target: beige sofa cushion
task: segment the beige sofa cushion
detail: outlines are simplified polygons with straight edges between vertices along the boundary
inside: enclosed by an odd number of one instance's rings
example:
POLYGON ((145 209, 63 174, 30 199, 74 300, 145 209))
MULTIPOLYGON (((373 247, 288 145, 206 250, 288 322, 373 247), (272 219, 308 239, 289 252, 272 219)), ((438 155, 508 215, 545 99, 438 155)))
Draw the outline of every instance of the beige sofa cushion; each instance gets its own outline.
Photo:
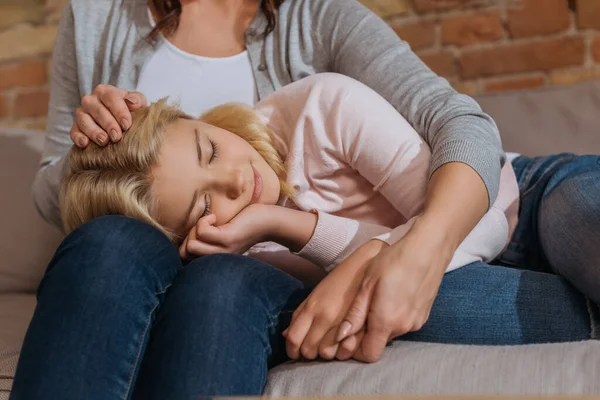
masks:
POLYGON ((283 364, 270 371, 265 394, 271 396, 379 395, 440 395, 600 395, 600 341, 520 346, 479 346, 447 345, 396 341, 385 353, 379 363, 365 364, 354 361, 338 362, 308 362, 283 364))
MULTIPOLYGON (((36 299, 34 294, 0 294, 0 393, 5 390, 10 390, 24 336, 34 311, 36 303, 36 299)), ((0 400, 2 399, 1 393, 0 400)))

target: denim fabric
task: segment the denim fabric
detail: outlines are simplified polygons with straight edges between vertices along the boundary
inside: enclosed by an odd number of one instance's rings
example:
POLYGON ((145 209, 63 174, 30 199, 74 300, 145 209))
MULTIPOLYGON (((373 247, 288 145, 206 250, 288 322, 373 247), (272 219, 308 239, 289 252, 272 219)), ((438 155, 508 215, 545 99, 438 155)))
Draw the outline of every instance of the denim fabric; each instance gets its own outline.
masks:
POLYGON ((596 304, 600 302, 600 156, 577 156, 569 153, 551 156, 531 158, 521 156, 512 161, 520 189, 521 198, 518 226, 505 252, 499 257, 498 262, 511 267, 555 273, 564 277, 596 304))
MULTIPOLYGON (((49 266, 38 293, 39 302, 26 336, 13 387, 11 399, 163 399, 167 398, 190 399, 203 395, 258 395, 263 391, 268 369, 286 360, 285 345, 281 332, 289 325, 292 313, 312 290, 291 276, 259 261, 237 255, 219 255, 200 258, 183 267, 176 250, 160 232, 141 222, 121 216, 109 216, 97 219, 71 233, 61 244, 49 266)), ((590 336, 589 320, 584 297, 562 278, 552 274, 489 266, 482 263, 475 263, 446 275, 428 322, 422 331, 409 335, 404 339, 458 343, 516 344, 586 339, 590 336)))

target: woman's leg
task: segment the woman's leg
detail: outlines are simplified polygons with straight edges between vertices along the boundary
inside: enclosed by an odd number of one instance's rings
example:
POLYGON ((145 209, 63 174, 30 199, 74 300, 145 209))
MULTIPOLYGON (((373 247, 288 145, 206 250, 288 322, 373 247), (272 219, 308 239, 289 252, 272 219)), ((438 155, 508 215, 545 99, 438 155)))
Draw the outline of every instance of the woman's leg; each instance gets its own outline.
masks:
POLYGON ((185 266, 173 282, 157 315, 139 375, 134 398, 145 399, 195 399, 201 396, 228 395, 260 395, 266 382, 268 368, 287 360, 284 341, 281 332, 288 326, 292 313, 311 291, 291 276, 273 267, 248 257, 232 255, 215 255, 199 258, 185 266))
POLYGON ((433 305, 429 320, 420 331, 408 334, 398 339, 433 342, 465 344, 510 345, 585 340, 591 337, 591 320, 585 297, 563 278, 553 274, 488 265, 481 262, 477 262, 448 273, 444 276, 438 295, 433 305))
POLYGON ((181 268, 181 263, 176 249, 163 234, 151 226, 129 218, 118 216, 107 216, 96 219, 72 232, 61 244, 51 261, 38 291, 38 304, 24 342, 13 386, 11 399, 127 399, 132 392, 138 369, 148 338, 152 317, 161 297, 181 268))
POLYGON ((517 175, 521 191, 521 202, 520 221, 507 253, 500 258, 502 262, 507 260, 517 264, 534 265, 540 270, 557 273, 566 278, 591 300, 596 303, 600 303, 600 156, 576 156, 572 154, 562 154, 555 156, 533 158, 519 157, 512 162, 517 175))

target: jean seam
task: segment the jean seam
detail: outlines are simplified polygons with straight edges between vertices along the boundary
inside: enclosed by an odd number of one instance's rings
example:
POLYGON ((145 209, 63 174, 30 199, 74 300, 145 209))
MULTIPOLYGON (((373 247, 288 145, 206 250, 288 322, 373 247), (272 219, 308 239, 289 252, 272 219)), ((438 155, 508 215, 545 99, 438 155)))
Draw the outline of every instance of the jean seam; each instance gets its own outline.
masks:
MULTIPOLYGON (((126 391, 123 400, 127 399, 129 396, 133 382, 133 377, 141 356, 142 348, 142 344, 149 330, 150 325, 150 320, 152 315, 159 305, 158 300, 147 316, 145 329, 140 337, 140 340, 138 344, 138 349, 133 366, 133 368, 130 373, 129 382, 128 380, 126 391)), ((155 293, 155 297, 164 294, 169 288, 172 285, 170 284, 164 288, 155 293)))

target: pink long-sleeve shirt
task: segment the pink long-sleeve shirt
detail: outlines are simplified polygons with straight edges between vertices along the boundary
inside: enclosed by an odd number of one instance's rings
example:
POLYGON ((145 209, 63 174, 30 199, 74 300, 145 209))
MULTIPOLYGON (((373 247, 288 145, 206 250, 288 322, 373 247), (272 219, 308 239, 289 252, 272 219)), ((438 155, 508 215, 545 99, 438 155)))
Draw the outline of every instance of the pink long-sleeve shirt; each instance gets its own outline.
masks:
MULTIPOLYGON (((295 198, 282 200, 281 205, 318 213, 317 226, 309 242, 297 255, 329 271, 351 254, 356 248, 371 239, 380 239, 391 245, 402 238, 422 211, 426 195, 431 157, 431 150, 412 127, 383 97, 359 82, 342 75, 328 73, 315 75, 283 87, 256 105, 255 110, 262 116, 274 133, 274 145, 285 161, 288 171, 288 181, 296 190, 295 198)), ((505 248, 517 222, 519 190, 512 166, 507 162, 502 171, 498 198, 478 224, 458 248, 447 269, 449 271, 476 261, 491 261, 505 248)), ((282 251, 281 247, 272 243, 263 243, 252 248, 249 254, 260 257, 261 252, 282 251)))

